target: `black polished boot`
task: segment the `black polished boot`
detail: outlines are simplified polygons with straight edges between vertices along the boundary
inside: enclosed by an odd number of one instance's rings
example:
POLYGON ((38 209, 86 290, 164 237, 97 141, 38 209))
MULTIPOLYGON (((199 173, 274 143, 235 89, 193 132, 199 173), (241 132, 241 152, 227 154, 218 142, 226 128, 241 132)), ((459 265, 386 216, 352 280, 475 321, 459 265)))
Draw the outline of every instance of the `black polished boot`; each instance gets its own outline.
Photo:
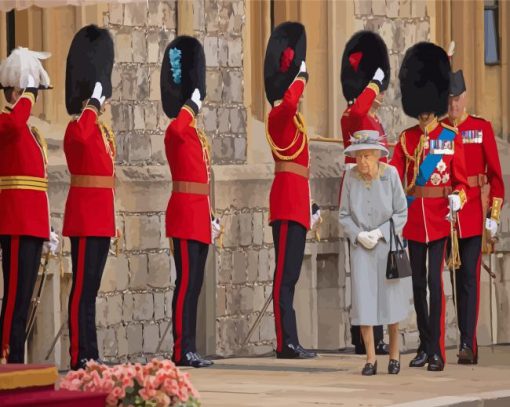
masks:
POLYGON ((427 370, 436 372, 445 370, 444 369, 444 363, 442 359, 438 354, 434 354, 429 357, 427 370))
POLYGON ((194 352, 187 352, 182 359, 178 362, 173 362, 178 366, 185 366, 197 368, 208 367, 212 365, 213 363, 212 361, 205 359, 204 360, 201 356, 194 352))
POLYGON ((309 359, 314 358, 318 355, 314 352, 306 350, 300 345, 289 344, 285 346, 281 352, 276 351, 276 357, 279 359, 309 359))
POLYGON ((417 354, 410 362, 409 366, 412 367, 424 367, 428 360, 428 356, 427 353, 422 350, 419 350, 417 354))
POLYGON ((376 375, 377 373, 377 362, 376 360, 374 364, 370 363, 366 363, 361 373, 364 376, 369 376, 376 375))
POLYGON ((400 362, 399 360, 391 359, 389 360, 388 369, 388 374, 398 374, 400 371, 400 362))
POLYGON ((462 344, 459 350, 458 359, 458 364, 476 364, 478 363, 478 359, 475 355, 472 349, 467 344, 463 343, 462 344))

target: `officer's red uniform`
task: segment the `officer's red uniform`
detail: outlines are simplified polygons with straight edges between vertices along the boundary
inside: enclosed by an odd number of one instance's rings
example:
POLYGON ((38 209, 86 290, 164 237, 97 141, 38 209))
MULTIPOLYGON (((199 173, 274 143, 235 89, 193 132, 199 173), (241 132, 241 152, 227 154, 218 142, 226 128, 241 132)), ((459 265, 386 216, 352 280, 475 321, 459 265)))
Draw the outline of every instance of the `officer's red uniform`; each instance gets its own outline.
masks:
POLYGON ((9 112, 0 113, 0 235, 26 235, 48 239, 50 232, 48 195, 47 197, 46 147, 39 134, 27 125, 34 99, 33 93, 25 92, 9 112))
POLYGON ((429 355, 439 355, 444 363, 446 359, 444 346, 446 305, 445 301, 442 274, 446 255, 446 244, 450 231, 450 224, 446 218, 448 214, 448 194, 458 193, 462 204, 466 202, 467 183, 462 140, 459 134, 453 129, 449 128, 450 134, 455 131, 453 141, 445 145, 437 141, 445 128, 436 119, 423 130, 418 125, 406 130, 401 134, 391 162, 397 169, 405 185, 408 198, 408 220, 403 230, 403 236, 409 240, 409 251, 413 275, 413 294, 420 337, 420 350, 429 355), (439 154, 433 147, 444 148, 444 153, 428 179, 420 186, 417 180, 422 175, 421 166, 425 159, 434 153, 439 154), (427 301, 427 285, 430 292, 430 309, 427 301))
POLYGON ((165 140, 166 155, 169 163, 174 188, 168 204, 166 215, 166 229, 167 237, 194 240, 207 244, 211 244, 211 210, 209 198, 209 154, 206 138, 195 126, 195 117, 194 102, 188 102, 180 111, 176 118, 171 122, 166 131, 165 140), (190 212, 194 216, 189 216, 190 212))
MULTIPOLYGON (((462 204, 466 201, 466 194, 468 190, 463 144, 460 135, 456 134, 452 147, 446 152, 423 187, 407 185, 408 189, 406 193, 410 196, 416 195, 414 201, 409 205, 408 220, 403 232, 405 239, 426 243, 446 237, 450 234, 450 225, 446 218, 448 214, 448 203, 447 196, 453 192, 459 192, 462 204)), ((425 157, 432 152, 430 147, 433 141, 437 140, 443 129, 444 125, 435 120, 427 126, 424 132, 419 125, 407 129, 400 135, 398 144, 395 148, 391 162, 397 169, 402 180, 411 180, 415 178, 415 165, 414 158, 418 149, 423 145, 422 151, 418 158, 417 167, 425 157)))
POLYGON ((42 137, 35 128, 30 128, 27 124, 38 89, 27 89, 9 112, 0 113, 0 246, 2 250, 2 265, 4 284, 4 294, 0 319, 1 345, 0 354, 10 363, 24 363, 24 348, 26 336, 25 332, 28 312, 40 264, 43 243, 50 236, 49 208, 47 192, 48 181, 47 176, 46 145, 42 137))
POLYGON ((285 93, 281 102, 273 107, 268 117, 268 140, 271 145, 275 162, 275 175, 270 194, 270 223, 279 220, 285 220, 297 222, 309 230, 311 219, 311 207, 309 182, 308 178, 309 172, 309 149, 307 136, 305 132, 303 120, 297 112, 299 100, 304 90, 306 78, 298 76, 285 93))
MULTIPOLYGON (((385 132, 378 118, 375 114, 371 114, 370 110, 379 92, 379 86, 374 82, 370 82, 369 84, 355 100, 354 102, 347 107, 342 116, 341 121, 341 125, 344 148, 346 148, 351 144, 350 139, 356 131, 363 130, 373 130, 378 131, 386 148, 388 147, 385 132)), ((345 163, 355 163, 356 159, 352 157, 346 156, 345 163)), ((386 156, 380 160, 383 162, 387 162, 386 156)))
MULTIPOLYGON (((459 328, 461 335, 461 344, 459 352, 459 363, 478 363, 477 328, 480 294, 480 282, 482 239, 486 217, 490 217, 499 222, 499 215, 504 196, 504 185, 495 137, 490 122, 483 119, 465 113, 457 123, 446 117, 443 123, 456 126, 462 139, 466 158, 470 162, 467 166, 467 180, 470 187, 466 204, 457 216, 457 226, 459 237, 459 251, 461 264, 456 273, 457 293, 457 306, 459 321, 459 328), (492 207, 492 213, 488 214, 488 207, 492 207)), ((462 72, 454 74, 453 78, 464 84, 462 72)))
POLYGON ((466 167, 469 190, 466 204, 458 214, 457 221, 460 238, 464 238, 482 235, 487 213, 483 213, 482 206, 481 187, 488 183, 490 187, 490 192, 485 208, 494 207, 493 202, 497 202, 497 206, 501 207, 504 196, 504 184, 495 136, 490 122, 475 116, 465 114, 458 123, 453 123, 448 117, 443 120, 445 124, 457 128, 462 140, 466 159, 470 163, 466 167))
POLYGON ((67 127, 64 139, 64 150, 71 178, 71 184, 66 204, 63 231, 63 235, 77 237, 83 236, 112 237, 116 236, 115 222, 114 195, 114 158, 115 146, 105 125, 99 122, 97 110, 93 105, 89 105, 76 120, 71 121, 67 127))

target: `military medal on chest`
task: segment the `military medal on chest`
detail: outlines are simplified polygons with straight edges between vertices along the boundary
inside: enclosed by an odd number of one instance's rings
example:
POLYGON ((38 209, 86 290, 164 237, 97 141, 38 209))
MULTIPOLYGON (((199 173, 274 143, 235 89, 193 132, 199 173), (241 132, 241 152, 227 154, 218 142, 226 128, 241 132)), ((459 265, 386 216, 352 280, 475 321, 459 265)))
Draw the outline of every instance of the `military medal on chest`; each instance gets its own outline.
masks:
POLYGON ((483 131, 481 130, 465 130, 467 131, 462 131, 462 139, 464 144, 481 144, 483 141, 483 131))

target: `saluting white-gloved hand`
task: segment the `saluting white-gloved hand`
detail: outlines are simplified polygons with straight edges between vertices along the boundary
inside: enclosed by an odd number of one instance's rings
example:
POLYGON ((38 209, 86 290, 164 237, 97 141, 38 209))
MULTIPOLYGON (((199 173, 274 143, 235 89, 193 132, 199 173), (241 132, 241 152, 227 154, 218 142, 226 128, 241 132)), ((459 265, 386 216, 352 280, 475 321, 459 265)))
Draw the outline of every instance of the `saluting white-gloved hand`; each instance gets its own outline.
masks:
POLYGON ((375 73, 372 79, 375 81, 380 81, 378 82, 382 83, 385 77, 385 75, 382 69, 380 68, 378 68, 375 73))
POLYGON ((359 233, 357 237, 357 241, 364 247, 369 250, 374 248, 377 244, 377 240, 370 236, 370 232, 364 231, 359 233))
POLYGON ((96 82, 93 92, 91 96, 91 99, 95 99, 99 101, 100 105, 102 106, 106 98, 106 97, 102 95, 103 90, 102 85, 100 82, 96 82))
POLYGON ((220 236, 221 232, 221 228, 220 221, 218 218, 215 218, 211 220, 211 238, 213 242, 220 236))
POLYGON ((487 218, 486 220, 485 227, 490 233, 490 234, 493 239, 497 233, 498 228, 498 224, 495 220, 491 218, 487 218))
POLYGON ((459 211, 461 208, 461 202, 460 198, 458 194, 450 194, 452 195, 448 195, 449 206, 452 211, 455 212, 459 211))
POLYGON ((383 238, 383 235, 380 229, 375 229, 373 230, 368 232, 368 236, 373 239, 377 241, 383 238))
POLYGON ((194 90, 192 94, 191 99, 196 105, 198 108, 198 110, 200 110, 202 105, 201 96, 199 89, 198 88, 194 90))
POLYGON ((300 66, 299 73, 306 72, 307 72, 306 65, 305 61, 302 61, 300 66))

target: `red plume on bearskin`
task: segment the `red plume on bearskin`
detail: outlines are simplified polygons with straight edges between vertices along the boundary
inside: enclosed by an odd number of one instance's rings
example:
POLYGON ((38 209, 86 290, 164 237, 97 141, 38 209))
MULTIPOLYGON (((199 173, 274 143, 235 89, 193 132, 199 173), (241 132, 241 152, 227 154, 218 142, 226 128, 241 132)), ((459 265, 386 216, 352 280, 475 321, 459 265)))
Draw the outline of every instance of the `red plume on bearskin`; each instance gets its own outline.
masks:
POLYGON ((361 52, 355 52, 350 55, 349 56, 349 61, 351 65, 355 72, 357 72, 361 60, 363 56, 363 53, 361 52))
POLYGON ((287 47, 282 53, 280 61, 280 66, 279 70, 283 73, 287 72, 294 58, 295 53, 293 49, 289 47, 287 47))

